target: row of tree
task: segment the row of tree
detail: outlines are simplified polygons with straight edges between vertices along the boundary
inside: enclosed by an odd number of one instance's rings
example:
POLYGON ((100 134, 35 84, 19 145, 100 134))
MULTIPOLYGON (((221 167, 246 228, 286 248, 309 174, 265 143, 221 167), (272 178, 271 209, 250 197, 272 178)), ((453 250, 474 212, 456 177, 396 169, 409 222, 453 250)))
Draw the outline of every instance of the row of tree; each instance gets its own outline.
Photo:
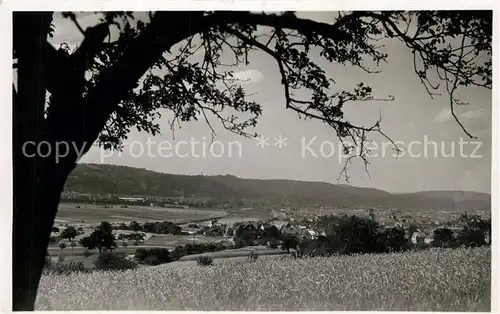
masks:
MULTIPOLYGON (((66 239, 67 239, 71 242, 79 235, 83 234, 83 228, 79 227, 80 228, 76 228, 72 226, 67 226, 66 228, 61 231, 58 227, 52 227, 52 232, 59 233, 59 238, 66 239)), ((56 238, 57 237, 51 236, 51 243, 55 242, 56 238)))
POLYGON ((127 246, 125 240, 133 242, 135 246, 140 242, 144 241, 145 238, 145 234, 140 232, 136 232, 125 234, 119 234, 117 238, 113 233, 113 228, 109 222, 103 221, 89 236, 82 238, 79 242, 81 246, 89 250, 97 249, 101 254, 103 250, 107 250, 111 251, 117 247, 116 240, 122 241, 122 246, 127 246))
POLYGON ((148 233, 167 234, 180 235, 182 228, 174 223, 169 221, 153 222, 148 222, 141 224, 136 221, 132 221, 129 225, 122 223, 115 228, 119 230, 129 230, 138 232, 139 231, 148 233))
POLYGON ((266 226, 262 229, 263 228, 256 228, 250 224, 248 225, 242 225, 238 226, 235 232, 233 237, 235 244, 237 248, 241 247, 248 246, 255 244, 267 244, 268 241, 277 241, 282 239, 282 234, 276 226, 272 225, 266 226))

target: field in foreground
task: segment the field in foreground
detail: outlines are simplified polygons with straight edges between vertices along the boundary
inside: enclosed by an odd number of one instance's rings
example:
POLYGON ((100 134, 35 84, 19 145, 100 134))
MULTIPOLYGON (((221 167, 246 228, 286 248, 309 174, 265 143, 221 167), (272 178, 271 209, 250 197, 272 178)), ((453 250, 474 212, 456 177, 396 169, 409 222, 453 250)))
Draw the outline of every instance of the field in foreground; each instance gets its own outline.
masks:
POLYGON ((97 272, 89 274, 77 273, 70 275, 45 275, 42 279, 36 306, 36 310, 268 310, 355 310, 440 311, 490 311, 490 248, 478 248, 477 249, 431 250, 414 253, 349 256, 296 260, 260 259, 253 263, 245 263, 228 259, 210 267, 200 267, 189 262, 179 263, 173 267, 152 267, 119 273, 97 272))

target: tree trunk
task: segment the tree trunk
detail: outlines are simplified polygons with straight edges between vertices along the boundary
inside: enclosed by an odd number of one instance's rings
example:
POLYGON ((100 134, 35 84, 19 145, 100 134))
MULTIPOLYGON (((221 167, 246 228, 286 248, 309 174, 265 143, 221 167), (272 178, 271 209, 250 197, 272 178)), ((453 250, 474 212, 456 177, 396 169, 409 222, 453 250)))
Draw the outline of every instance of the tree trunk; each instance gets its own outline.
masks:
POLYGON ((50 160, 41 158, 30 158, 17 153, 14 163, 14 220, 13 241, 13 306, 14 310, 33 310, 38 285, 45 261, 45 256, 62 191, 67 177, 72 169, 54 163, 50 160), (30 171, 33 167, 37 171, 30 171))
MULTIPOLYGON (((67 160, 63 163, 56 163, 53 153, 44 158, 37 155, 37 145, 48 139, 44 121, 45 99, 45 84, 42 72, 44 56, 42 47, 46 42, 47 32, 52 19, 52 12, 15 12, 14 17, 14 48, 18 61, 18 70, 17 91, 14 95, 13 104, 13 161, 14 187, 13 204, 13 311, 27 311, 34 310, 37 289, 44 264, 50 235, 64 183, 74 164, 67 160)), ((47 149, 51 142, 47 144, 38 147, 47 149)))
POLYGON ((45 260, 46 251, 61 195, 69 170, 61 172, 62 168, 52 167, 50 161, 32 157, 33 161, 23 156, 16 156, 14 167, 14 204, 13 265, 14 278, 13 283, 13 304, 14 310, 33 310, 38 285, 45 260), (36 170, 30 173, 23 169, 29 169, 26 164, 36 164, 36 170))
POLYGON ((13 157, 14 161, 13 170, 14 179, 13 214, 13 310, 33 310, 38 281, 36 269, 43 267, 40 257, 40 252, 35 250, 36 242, 43 239, 33 237, 34 233, 33 226, 37 224, 35 216, 37 200, 40 196, 40 182, 35 180, 40 169, 38 159, 25 157, 27 152, 23 153, 24 143, 31 141, 35 142, 40 139, 40 121, 39 116, 43 114, 45 99, 45 89, 37 68, 41 66, 41 58, 36 58, 30 50, 39 52, 37 42, 40 38, 39 25, 37 30, 22 38, 20 27, 34 27, 35 23, 41 20, 40 16, 17 13, 14 16, 14 48, 18 57, 18 93, 13 97, 13 157), (35 271, 31 272, 31 266, 35 271))

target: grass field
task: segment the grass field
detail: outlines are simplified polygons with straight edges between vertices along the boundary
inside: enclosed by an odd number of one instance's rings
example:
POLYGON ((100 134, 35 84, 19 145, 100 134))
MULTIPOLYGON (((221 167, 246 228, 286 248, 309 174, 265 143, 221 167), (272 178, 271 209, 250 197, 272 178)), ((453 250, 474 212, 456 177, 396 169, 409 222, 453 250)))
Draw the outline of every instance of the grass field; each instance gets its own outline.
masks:
MULTIPOLYGON (((48 250, 50 256, 55 257, 62 255, 65 259, 70 258, 73 256, 83 256, 84 252, 86 249, 80 246, 73 248, 73 249, 69 247, 65 249, 61 252, 59 248, 54 247, 50 247, 48 250)), ((114 252, 128 254, 134 254, 138 248, 147 248, 160 247, 171 248, 168 246, 150 245, 144 244, 136 246, 131 245, 127 247, 123 247, 119 246, 119 247, 113 250, 114 252)), ((92 253, 97 254, 97 250, 93 250, 92 253)))
POLYGON ((182 209, 157 207, 137 206, 129 205, 128 208, 122 208, 118 205, 115 205, 111 208, 106 208, 102 205, 79 204, 67 203, 61 203, 59 207, 56 222, 65 222, 70 223, 83 221, 87 223, 98 223, 102 221, 115 222, 130 222, 134 220, 139 222, 154 221, 162 221, 166 220, 176 222, 207 220, 214 218, 225 216, 225 210, 209 209, 182 209))
POLYGON ((146 245, 155 246, 168 246, 173 248, 179 245, 185 245, 189 243, 201 243, 214 242, 225 238, 221 236, 217 236, 191 235, 180 235, 158 234, 153 234, 145 243, 146 245))
MULTIPOLYGON (((173 249, 179 245, 183 246, 189 243, 202 243, 213 242, 224 239, 224 237, 197 235, 194 236, 188 235, 151 234, 147 241, 136 246, 131 243, 126 247, 123 247, 121 241, 116 241, 118 247, 114 250, 117 252, 123 252, 127 254, 134 254, 138 247, 146 248, 159 247, 173 249)), ((62 252, 57 244, 49 246, 48 251, 51 256, 57 256, 61 254, 64 256, 81 255, 86 250, 78 244, 72 249, 68 243, 66 247, 62 252)), ((88 232, 81 237, 87 236, 92 232, 88 232)))
POLYGON ((349 256, 295 260, 280 260, 272 258, 260 258, 254 263, 247 263, 234 259, 220 260, 212 267, 200 267, 192 262, 180 262, 118 273, 109 272, 77 273, 65 276, 52 274, 42 277, 36 306, 36 310, 269 310, 357 310, 442 311, 490 311, 490 248, 477 249, 435 250, 398 254, 349 256))
POLYGON ((279 255, 283 255, 286 251, 279 249, 269 249, 263 246, 254 246, 250 247, 245 247, 237 249, 231 249, 215 252, 187 255, 179 259, 180 262, 187 261, 196 261, 198 257, 202 255, 206 256, 210 256, 214 259, 222 259, 240 257, 248 258, 248 255, 253 251, 257 255, 262 256, 279 255))

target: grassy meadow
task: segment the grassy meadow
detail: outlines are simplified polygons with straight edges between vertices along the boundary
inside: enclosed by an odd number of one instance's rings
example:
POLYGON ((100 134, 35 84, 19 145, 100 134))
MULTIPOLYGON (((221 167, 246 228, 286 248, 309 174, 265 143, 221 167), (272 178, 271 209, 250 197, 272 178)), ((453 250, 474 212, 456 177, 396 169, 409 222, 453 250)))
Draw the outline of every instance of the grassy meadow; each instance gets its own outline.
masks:
POLYGON ((82 221, 89 223, 100 223, 101 221, 116 222, 124 222, 128 223, 135 220, 139 222, 156 221, 161 221, 166 220, 174 222, 194 221, 207 220, 225 216, 225 211, 221 209, 185 209, 141 206, 129 204, 127 208, 123 208, 119 205, 114 205, 110 207, 106 207, 103 205, 79 204, 73 203, 61 203, 57 212, 56 222, 65 223, 78 223, 82 221))
POLYGON ((458 311, 490 311, 490 248, 477 248, 473 249, 435 249, 411 253, 341 256, 322 258, 287 260, 272 258, 262 258, 251 264, 236 258, 219 260, 213 266, 201 267, 192 262, 179 262, 117 273, 112 272, 74 273, 67 275, 46 274, 42 277, 36 306, 36 310, 268 310, 339 310, 458 311))

